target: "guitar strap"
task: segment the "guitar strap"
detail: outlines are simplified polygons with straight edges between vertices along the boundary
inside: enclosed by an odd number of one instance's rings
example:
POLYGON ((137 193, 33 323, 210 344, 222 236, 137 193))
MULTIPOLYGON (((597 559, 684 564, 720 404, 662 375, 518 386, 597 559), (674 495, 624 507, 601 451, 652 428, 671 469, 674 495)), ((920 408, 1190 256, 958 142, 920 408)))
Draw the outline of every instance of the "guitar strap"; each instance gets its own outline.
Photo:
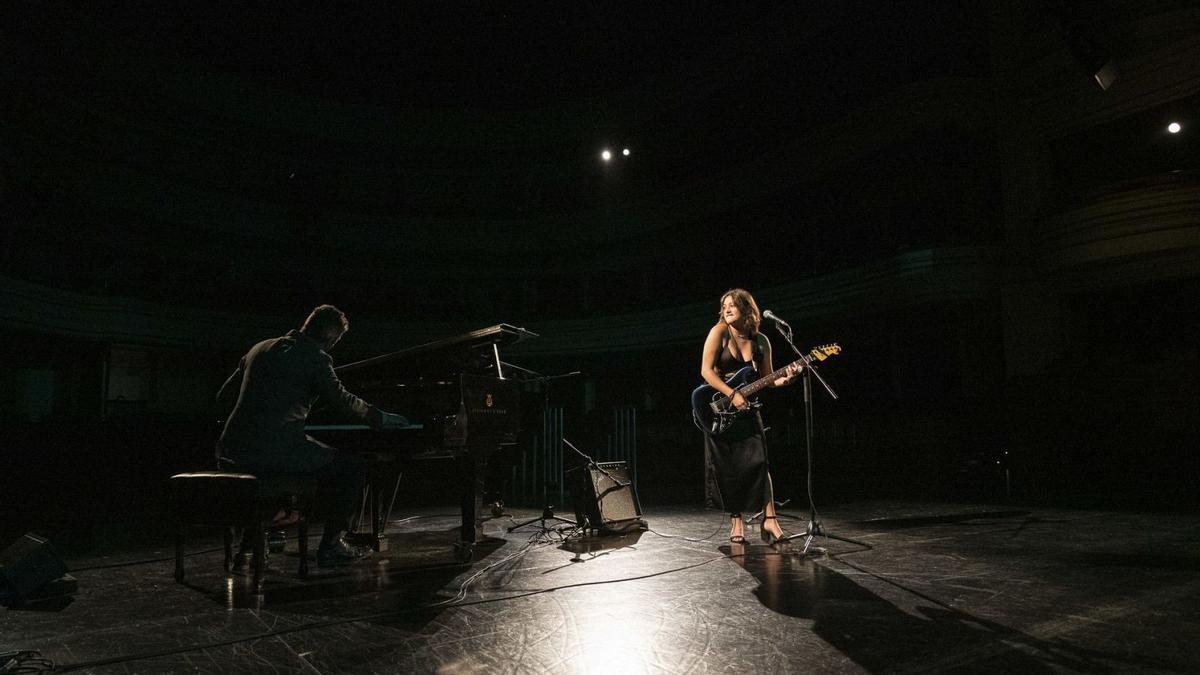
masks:
MULTIPOLYGON (((728 349, 730 344, 732 344, 737 359, 741 360, 742 356, 736 342, 730 325, 726 323, 727 335, 723 337, 721 348, 723 351, 728 349)), ((752 344, 752 354, 750 364, 756 373, 758 372, 758 362, 761 351, 759 336, 757 333, 752 344)))

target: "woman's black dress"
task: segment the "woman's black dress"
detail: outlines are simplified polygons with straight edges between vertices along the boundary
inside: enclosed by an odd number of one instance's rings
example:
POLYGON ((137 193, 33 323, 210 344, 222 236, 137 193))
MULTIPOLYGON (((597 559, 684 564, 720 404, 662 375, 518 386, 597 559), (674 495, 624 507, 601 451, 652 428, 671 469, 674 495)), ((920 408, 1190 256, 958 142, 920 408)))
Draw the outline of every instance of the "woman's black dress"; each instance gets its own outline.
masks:
MULTIPOLYGON (((723 507, 729 514, 754 513, 760 511, 771 498, 766 448, 761 418, 756 410, 738 416, 732 426, 718 437, 705 434, 706 460, 710 466, 723 507)), ((723 337, 715 368, 723 379, 744 367, 757 364, 762 356, 765 336, 758 334, 753 347, 752 361, 744 361, 730 351, 728 336, 723 337)))

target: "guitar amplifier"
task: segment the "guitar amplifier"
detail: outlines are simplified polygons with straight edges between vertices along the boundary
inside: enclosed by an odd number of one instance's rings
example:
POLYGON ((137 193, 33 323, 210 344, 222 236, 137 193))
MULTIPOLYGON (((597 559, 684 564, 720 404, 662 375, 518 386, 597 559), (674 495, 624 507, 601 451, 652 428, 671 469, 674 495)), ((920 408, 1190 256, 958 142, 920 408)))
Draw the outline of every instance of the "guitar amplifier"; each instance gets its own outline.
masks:
POLYGON ((647 525, 641 517, 642 513, 634 484, 625 462, 588 463, 570 470, 574 475, 571 485, 577 523, 587 528, 608 533, 621 533, 635 529, 647 529, 647 525))

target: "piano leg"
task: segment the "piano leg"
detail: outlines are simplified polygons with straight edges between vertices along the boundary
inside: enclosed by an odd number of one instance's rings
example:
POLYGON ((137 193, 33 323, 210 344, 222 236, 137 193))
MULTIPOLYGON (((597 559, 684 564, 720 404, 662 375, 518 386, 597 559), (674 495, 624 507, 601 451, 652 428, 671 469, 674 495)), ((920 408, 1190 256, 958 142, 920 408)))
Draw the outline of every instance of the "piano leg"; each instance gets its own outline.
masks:
POLYGON ((469 562, 473 555, 474 545, 483 540, 483 506, 482 502, 486 469, 486 461, 476 457, 476 453, 468 452, 458 458, 459 465, 458 472, 462 479, 460 499, 461 511, 461 520, 460 539, 455 548, 455 557, 461 562, 469 562))

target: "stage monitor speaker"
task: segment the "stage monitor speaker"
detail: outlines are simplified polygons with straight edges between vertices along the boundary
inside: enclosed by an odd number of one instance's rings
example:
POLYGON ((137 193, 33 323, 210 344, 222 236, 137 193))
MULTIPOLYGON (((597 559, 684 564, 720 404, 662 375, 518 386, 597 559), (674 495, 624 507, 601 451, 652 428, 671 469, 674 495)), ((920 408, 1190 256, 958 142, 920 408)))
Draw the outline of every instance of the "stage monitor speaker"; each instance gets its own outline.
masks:
POLYGON ((607 532, 623 532, 635 529, 646 529, 646 524, 641 518, 642 514, 634 485, 625 462, 608 462, 583 465, 571 470, 576 474, 571 486, 577 521, 581 526, 586 523, 586 527, 607 532))
POLYGON ((13 543, 0 553, 0 601, 21 601, 52 582, 67 575, 67 568, 46 539, 32 533, 27 533, 13 543))

